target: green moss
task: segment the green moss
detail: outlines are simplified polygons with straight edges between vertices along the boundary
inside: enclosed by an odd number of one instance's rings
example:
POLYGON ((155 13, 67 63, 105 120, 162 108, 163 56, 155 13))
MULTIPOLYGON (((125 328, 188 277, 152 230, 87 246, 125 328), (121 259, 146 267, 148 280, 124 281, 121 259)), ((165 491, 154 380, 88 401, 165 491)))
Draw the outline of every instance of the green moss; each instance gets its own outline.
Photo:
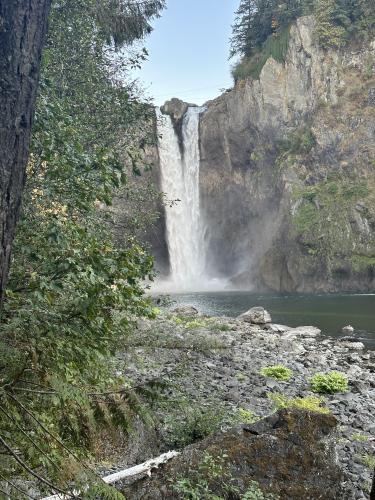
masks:
POLYGON ((310 381, 311 387, 314 392, 322 394, 332 394, 342 392, 347 392, 348 388, 348 381, 347 377, 343 373, 335 371, 331 371, 330 373, 324 374, 319 373, 313 376, 310 381))
POLYGON ((325 402, 324 398, 314 396, 310 396, 303 398, 289 398, 279 393, 269 393, 268 398, 275 404, 275 409, 279 409, 290 408, 309 411, 317 413, 326 414, 330 414, 330 410, 326 407, 321 405, 325 402))
MULTIPOLYGON (((298 187, 293 190, 294 209, 292 221, 295 235, 299 242, 302 251, 312 264, 324 265, 327 272, 333 276, 335 271, 339 272, 338 277, 340 277, 340 269, 352 267, 354 271, 368 268, 375 264, 375 260, 368 249, 375 246, 375 241, 362 241, 358 236, 358 230, 350 222, 353 218, 353 212, 357 203, 367 198, 370 194, 370 189, 366 183, 333 176, 325 181, 317 183, 311 186, 298 187), (354 250, 358 251, 353 258, 354 250), (359 253, 363 249, 363 256, 359 253), (319 256, 319 262, 315 259, 319 256)), ((304 266, 308 268, 310 262, 306 261, 304 266)))
POLYGON ((262 368, 261 373, 264 376, 272 378, 277 380, 284 381, 288 381, 293 375, 293 371, 290 369, 282 365, 277 365, 275 366, 270 366, 262 368))
POLYGON ((361 255, 357 254, 352 256, 351 261, 354 270, 358 272, 371 269, 374 270, 375 268, 375 256, 361 255))

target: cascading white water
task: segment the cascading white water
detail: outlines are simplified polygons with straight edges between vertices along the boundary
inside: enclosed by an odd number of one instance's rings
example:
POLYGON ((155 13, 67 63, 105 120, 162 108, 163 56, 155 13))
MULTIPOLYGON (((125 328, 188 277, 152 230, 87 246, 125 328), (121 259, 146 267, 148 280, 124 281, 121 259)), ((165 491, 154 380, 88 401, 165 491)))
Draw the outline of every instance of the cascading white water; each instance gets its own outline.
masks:
POLYGON ((178 138, 170 116, 161 114, 158 110, 158 120, 159 150, 161 177, 161 187, 167 198, 166 209, 166 219, 167 239, 170 262, 170 286, 177 290, 192 290, 201 289, 204 285, 205 255, 202 234, 202 223, 200 215, 199 196, 199 165, 200 161, 199 148, 199 115, 205 108, 189 107, 183 119, 182 129, 183 147, 183 155, 181 155, 178 138))

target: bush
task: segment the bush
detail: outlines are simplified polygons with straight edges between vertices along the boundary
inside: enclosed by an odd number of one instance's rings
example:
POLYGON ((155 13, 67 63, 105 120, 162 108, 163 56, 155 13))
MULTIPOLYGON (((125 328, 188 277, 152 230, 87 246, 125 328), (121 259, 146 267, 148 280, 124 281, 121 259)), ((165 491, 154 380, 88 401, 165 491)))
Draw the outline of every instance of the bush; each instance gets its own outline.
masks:
POLYGON ((347 392, 348 388, 348 380, 346 376, 342 373, 335 371, 331 371, 330 373, 324 374, 319 373, 313 376, 310 382, 313 392, 324 394, 332 394, 340 392, 347 392))
POLYGON ((173 417, 167 421, 170 434, 168 438, 168 444, 173 447, 182 448, 197 441, 201 440, 219 430, 223 421, 226 418, 224 412, 216 409, 206 408, 207 409, 191 408, 186 408, 182 420, 173 417))
POLYGON ((317 142, 313 133, 309 127, 301 127, 296 130, 289 135, 286 139, 281 142, 280 148, 282 152, 290 154, 306 154, 310 152, 317 142))
POLYGON ((179 495, 178 498, 197 500, 220 500, 226 498, 235 498, 241 500, 277 500, 276 496, 272 494, 264 493, 256 481, 250 481, 243 493, 244 486, 238 488, 236 479, 233 475, 228 462, 228 456, 224 454, 214 457, 206 452, 203 457, 196 470, 190 470, 188 476, 179 476, 172 486, 174 491, 179 495))
POLYGON ((375 468, 375 457, 374 455, 366 454, 361 456, 361 462, 367 467, 372 470, 375 468))
POLYGON ((324 414, 328 414, 331 412, 327 407, 321 406, 324 402, 323 398, 313 396, 309 396, 304 398, 289 398, 279 393, 273 393, 268 395, 268 397, 274 404, 276 409, 283 409, 287 408, 310 411, 312 412, 324 414))
POLYGON ((262 375, 268 377, 278 380, 283 381, 288 381, 293 376, 293 372, 291 369, 287 368, 282 365, 278 365, 274 366, 269 366, 262 369, 261 372, 262 375))

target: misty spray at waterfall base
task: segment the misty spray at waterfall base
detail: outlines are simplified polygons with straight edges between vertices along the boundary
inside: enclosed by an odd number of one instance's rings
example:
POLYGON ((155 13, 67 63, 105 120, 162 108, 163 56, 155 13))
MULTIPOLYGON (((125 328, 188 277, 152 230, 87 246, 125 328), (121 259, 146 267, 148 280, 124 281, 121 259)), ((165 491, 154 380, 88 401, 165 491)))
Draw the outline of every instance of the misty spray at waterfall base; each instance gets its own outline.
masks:
POLYGON ((204 109, 200 107, 189 107, 183 117, 181 134, 182 142, 181 145, 171 117, 163 114, 157 110, 159 140, 158 145, 160 164, 161 189, 165 196, 166 234, 169 254, 170 274, 166 279, 157 281, 156 289, 167 291, 179 291, 210 290, 223 287, 221 280, 210 279, 206 273, 206 265, 207 255, 204 234, 205 229, 200 207, 199 174, 200 163, 199 140, 199 118, 204 109))

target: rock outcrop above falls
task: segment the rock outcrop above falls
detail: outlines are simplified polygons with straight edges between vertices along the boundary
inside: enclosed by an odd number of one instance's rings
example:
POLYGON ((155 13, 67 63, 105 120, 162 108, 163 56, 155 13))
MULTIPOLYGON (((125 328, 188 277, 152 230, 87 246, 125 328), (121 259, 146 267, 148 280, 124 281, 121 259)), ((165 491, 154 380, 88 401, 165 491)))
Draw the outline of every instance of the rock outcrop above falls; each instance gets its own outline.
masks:
POLYGON ((287 292, 304 291, 372 290, 375 286, 373 267, 375 263, 375 206, 374 202, 375 114, 372 98, 375 86, 375 42, 353 46, 341 51, 322 51, 315 42, 313 17, 303 17, 291 27, 289 45, 284 65, 269 57, 258 80, 239 81, 233 90, 208 103, 200 124, 201 164, 201 194, 203 215, 206 221, 209 262, 212 273, 231 277, 234 284, 287 292))

